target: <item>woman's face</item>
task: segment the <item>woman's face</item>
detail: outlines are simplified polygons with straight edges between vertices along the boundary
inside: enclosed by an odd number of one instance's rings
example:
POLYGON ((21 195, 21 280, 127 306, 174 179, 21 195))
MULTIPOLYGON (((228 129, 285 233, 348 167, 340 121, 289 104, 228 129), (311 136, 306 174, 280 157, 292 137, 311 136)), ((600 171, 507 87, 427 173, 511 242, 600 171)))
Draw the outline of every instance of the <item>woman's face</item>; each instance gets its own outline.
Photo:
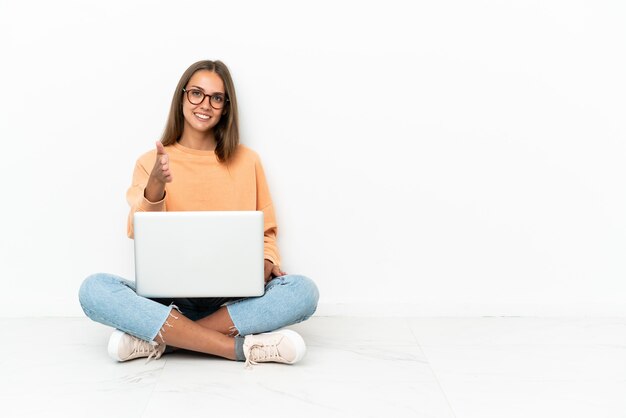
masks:
POLYGON ((184 93, 183 101, 184 129, 189 129, 205 133, 211 131, 217 124, 223 114, 225 103, 221 103, 222 109, 215 109, 214 106, 220 107, 220 96, 225 99, 225 94, 224 83, 218 74, 207 70, 198 70, 190 79, 185 88, 189 93, 184 93), (211 95, 212 99, 207 96, 202 99, 202 94, 211 95), (189 101, 190 96, 192 100, 199 104, 194 104, 189 101))

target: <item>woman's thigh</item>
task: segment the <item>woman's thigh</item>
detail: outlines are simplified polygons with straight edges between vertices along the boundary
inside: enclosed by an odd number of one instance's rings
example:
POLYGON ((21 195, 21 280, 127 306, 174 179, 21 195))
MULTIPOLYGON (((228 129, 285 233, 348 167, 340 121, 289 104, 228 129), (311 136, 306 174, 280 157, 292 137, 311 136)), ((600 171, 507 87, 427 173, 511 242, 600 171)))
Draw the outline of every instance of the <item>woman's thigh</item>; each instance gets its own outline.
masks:
POLYGON ((226 305, 232 320, 240 335, 254 334, 271 331, 306 320, 316 311, 319 296, 319 292, 314 282, 306 276, 296 275, 285 275, 274 279, 267 283, 263 296, 238 300, 226 305))
POLYGON ((172 308, 171 304, 167 306, 136 294, 134 283, 118 276, 104 273, 99 273, 87 277, 83 282, 79 291, 79 299, 82 309, 88 317, 95 321, 118 329, 150 342, 154 339, 169 316, 172 308))

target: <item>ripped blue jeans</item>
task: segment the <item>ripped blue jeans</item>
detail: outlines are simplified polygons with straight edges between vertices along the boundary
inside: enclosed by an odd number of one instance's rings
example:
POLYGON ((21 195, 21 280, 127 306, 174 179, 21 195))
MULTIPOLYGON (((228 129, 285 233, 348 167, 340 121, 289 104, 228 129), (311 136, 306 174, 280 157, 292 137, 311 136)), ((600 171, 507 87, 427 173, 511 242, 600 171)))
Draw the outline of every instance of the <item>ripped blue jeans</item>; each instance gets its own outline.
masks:
POLYGON ((265 292, 263 296, 240 299, 224 298, 192 298, 152 299, 136 295, 134 283, 114 275, 103 273, 88 276, 83 282, 79 291, 79 301, 84 312, 92 320, 110 326, 147 341, 153 341, 161 331, 173 308, 177 308, 183 315, 194 321, 212 314, 225 303, 236 330, 235 334, 243 336, 271 331, 306 320, 315 312, 319 296, 318 288, 310 278, 298 275, 287 275, 275 278, 265 285, 265 292))

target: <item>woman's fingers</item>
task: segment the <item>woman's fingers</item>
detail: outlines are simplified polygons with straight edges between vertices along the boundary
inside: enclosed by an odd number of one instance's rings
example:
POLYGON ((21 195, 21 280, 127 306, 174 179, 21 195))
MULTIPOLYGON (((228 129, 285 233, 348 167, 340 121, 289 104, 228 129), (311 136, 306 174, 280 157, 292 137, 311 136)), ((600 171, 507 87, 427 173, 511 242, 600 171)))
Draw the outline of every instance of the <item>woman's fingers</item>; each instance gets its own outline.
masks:
POLYGON ((278 266, 274 266, 272 270, 272 273, 276 276, 278 277, 286 275, 287 273, 281 270, 278 266))
POLYGON ((155 145, 156 145, 157 156, 153 170, 152 175, 164 183, 168 183, 172 182, 172 173, 170 172, 169 159, 169 155, 165 153, 165 149, 161 142, 156 141, 155 145))

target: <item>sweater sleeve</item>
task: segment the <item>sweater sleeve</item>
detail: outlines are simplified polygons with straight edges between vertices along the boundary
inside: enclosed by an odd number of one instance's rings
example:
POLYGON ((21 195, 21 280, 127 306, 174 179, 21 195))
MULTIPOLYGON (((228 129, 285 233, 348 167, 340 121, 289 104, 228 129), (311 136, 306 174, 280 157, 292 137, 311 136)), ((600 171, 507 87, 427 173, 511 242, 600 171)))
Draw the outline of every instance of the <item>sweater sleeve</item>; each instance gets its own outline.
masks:
POLYGON ((280 267, 280 256, 277 244, 277 231, 278 231, 274 209, 266 179, 264 171, 260 160, 257 158, 255 165, 257 194, 257 210, 263 211, 264 217, 264 257, 275 265, 280 267))
POLYGON ((165 201, 165 197, 161 200, 157 202, 151 202, 145 198, 144 192, 149 178, 149 173, 140 158, 136 163, 133 174, 132 184, 127 191, 126 196, 128 202, 130 206, 129 216, 127 222, 127 234, 130 239, 134 238, 133 220, 135 212, 150 211, 166 211, 165 201))

